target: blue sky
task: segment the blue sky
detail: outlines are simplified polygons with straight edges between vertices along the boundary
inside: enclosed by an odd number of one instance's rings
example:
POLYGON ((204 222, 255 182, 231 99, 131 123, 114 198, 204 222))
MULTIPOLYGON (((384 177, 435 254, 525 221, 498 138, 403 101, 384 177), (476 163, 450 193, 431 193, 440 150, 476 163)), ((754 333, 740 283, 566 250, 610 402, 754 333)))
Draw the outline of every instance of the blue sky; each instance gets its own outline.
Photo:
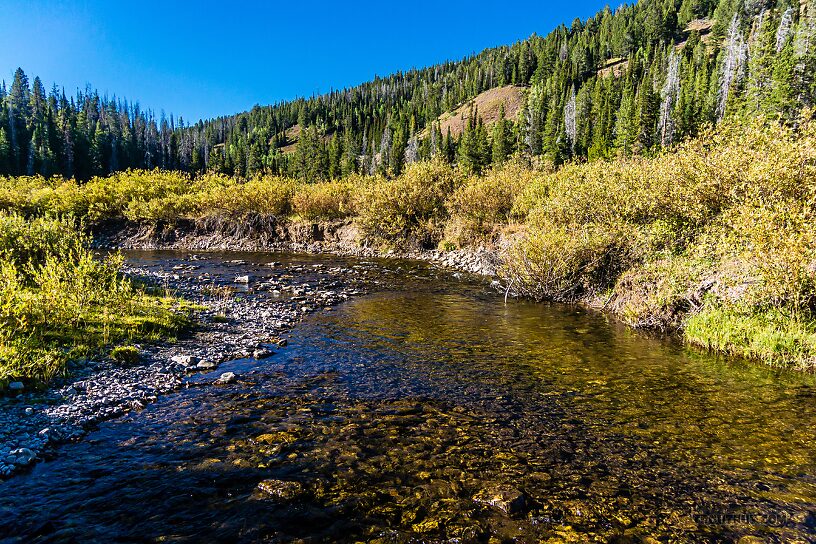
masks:
POLYGON ((134 2, 91 0, 82 1, 0 0, 0 77, 9 83, 15 69, 20 65, 32 79, 39 74, 48 90, 54 82, 70 93, 89 84, 107 94, 140 101, 142 107, 183 116, 188 121, 247 110, 256 104, 266 104, 356 84, 380 75, 460 58, 488 47, 510 43, 536 33, 544 35, 562 22, 568 25, 575 17, 588 18, 608 2, 575 0, 564 4, 539 1, 472 2, 420 0, 396 3, 363 1, 331 2, 297 0, 286 2, 215 1, 175 2, 171 0, 134 2))

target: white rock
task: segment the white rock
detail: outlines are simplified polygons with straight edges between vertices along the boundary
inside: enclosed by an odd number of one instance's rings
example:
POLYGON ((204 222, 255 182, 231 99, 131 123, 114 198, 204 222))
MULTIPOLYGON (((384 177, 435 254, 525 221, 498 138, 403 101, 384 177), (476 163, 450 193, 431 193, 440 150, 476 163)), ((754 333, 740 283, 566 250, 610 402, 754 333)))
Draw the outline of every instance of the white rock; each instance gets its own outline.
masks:
POLYGON ((11 451, 11 455, 16 456, 14 463, 21 466, 26 466, 32 463, 36 458, 36 454, 31 450, 27 448, 21 448, 11 451))
POLYGON ((191 366, 197 364, 200 360, 199 358, 191 355, 179 355, 171 358, 172 362, 186 366, 191 366))
POLYGON ((216 381, 217 384, 228 384, 233 383, 237 380, 237 376, 231 372, 224 372, 216 381))

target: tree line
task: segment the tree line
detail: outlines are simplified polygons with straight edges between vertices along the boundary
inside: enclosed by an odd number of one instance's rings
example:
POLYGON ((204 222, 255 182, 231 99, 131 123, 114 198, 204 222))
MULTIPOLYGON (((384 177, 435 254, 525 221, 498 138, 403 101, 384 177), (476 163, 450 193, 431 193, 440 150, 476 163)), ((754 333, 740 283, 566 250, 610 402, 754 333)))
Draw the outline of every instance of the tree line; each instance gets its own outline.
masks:
POLYGON ((55 86, 47 93, 39 77, 30 83, 24 71, 18 68, 9 87, 0 84, 0 174, 29 174, 60 175, 81 180, 129 168, 159 168, 192 172, 215 171, 244 178, 267 172, 311 180, 341 177, 356 172, 398 175, 406 164, 436 156, 476 172, 513 154, 558 162, 648 153, 697 133, 704 126, 730 116, 768 115, 794 124, 803 109, 813 106, 816 98, 815 74, 816 2, 792 0, 643 0, 613 10, 606 8, 590 19, 560 26, 544 38, 536 35, 512 45, 489 49, 458 61, 397 73, 350 88, 255 108, 249 111, 190 124, 140 109, 139 104, 105 97, 87 88, 70 97, 55 86), (474 110, 461 135, 443 134, 436 119, 485 91, 508 84, 524 88, 525 102, 518 115, 486 126, 474 110))

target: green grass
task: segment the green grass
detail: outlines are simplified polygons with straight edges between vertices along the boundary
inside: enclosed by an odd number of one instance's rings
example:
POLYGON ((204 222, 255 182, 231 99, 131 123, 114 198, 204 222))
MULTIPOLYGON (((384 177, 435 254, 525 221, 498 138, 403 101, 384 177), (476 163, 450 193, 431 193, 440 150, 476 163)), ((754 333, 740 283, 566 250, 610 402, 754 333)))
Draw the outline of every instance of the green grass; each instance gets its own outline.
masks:
POLYGON ((102 357, 110 355, 115 360, 124 360, 132 348, 120 347, 139 342, 171 339, 191 326, 194 307, 185 301, 163 294, 150 293, 123 276, 120 271, 122 262, 120 256, 96 257, 88 248, 89 239, 79 231, 71 220, 47 218, 24 219, 18 215, 0 215, 0 384, 19 379, 46 381, 64 372, 69 361, 83 357, 102 357))
POLYGON ((807 317, 786 315, 776 310, 761 312, 714 306, 705 308, 700 312, 687 318, 684 329, 684 337, 688 342, 712 351, 759 361, 778 367, 788 367, 812 372, 816 366, 816 321, 807 317))

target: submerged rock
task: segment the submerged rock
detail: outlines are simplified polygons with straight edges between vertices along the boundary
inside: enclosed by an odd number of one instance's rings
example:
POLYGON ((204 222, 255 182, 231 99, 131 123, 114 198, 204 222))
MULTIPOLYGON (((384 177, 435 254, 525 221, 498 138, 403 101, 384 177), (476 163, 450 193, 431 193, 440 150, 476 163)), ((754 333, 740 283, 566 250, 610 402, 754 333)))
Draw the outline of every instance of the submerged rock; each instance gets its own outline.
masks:
POLYGON ((263 481, 258 484, 257 489, 264 498, 269 498, 284 501, 290 501, 297 498, 303 494, 303 486, 298 482, 269 479, 263 481))
POLYGON ((23 383, 21 382, 12 382, 8 384, 8 390, 14 392, 18 392, 23 391, 25 387, 23 383))
POLYGON ((10 456, 15 456, 14 464, 21 466, 26 466, 30 464, 36 460, 36 454, 31 450, 27 448, 20 448, 14 450, 10 452, 10 456))
POLYGON ((518 514, 524 511, 526 507, 526 501, 524 495, 518 490, 510 486, 502 485, 497 485, 479 491, 473 498, 474 502, 492 507, 502 512, 506 515, 511 516, 518 514))

